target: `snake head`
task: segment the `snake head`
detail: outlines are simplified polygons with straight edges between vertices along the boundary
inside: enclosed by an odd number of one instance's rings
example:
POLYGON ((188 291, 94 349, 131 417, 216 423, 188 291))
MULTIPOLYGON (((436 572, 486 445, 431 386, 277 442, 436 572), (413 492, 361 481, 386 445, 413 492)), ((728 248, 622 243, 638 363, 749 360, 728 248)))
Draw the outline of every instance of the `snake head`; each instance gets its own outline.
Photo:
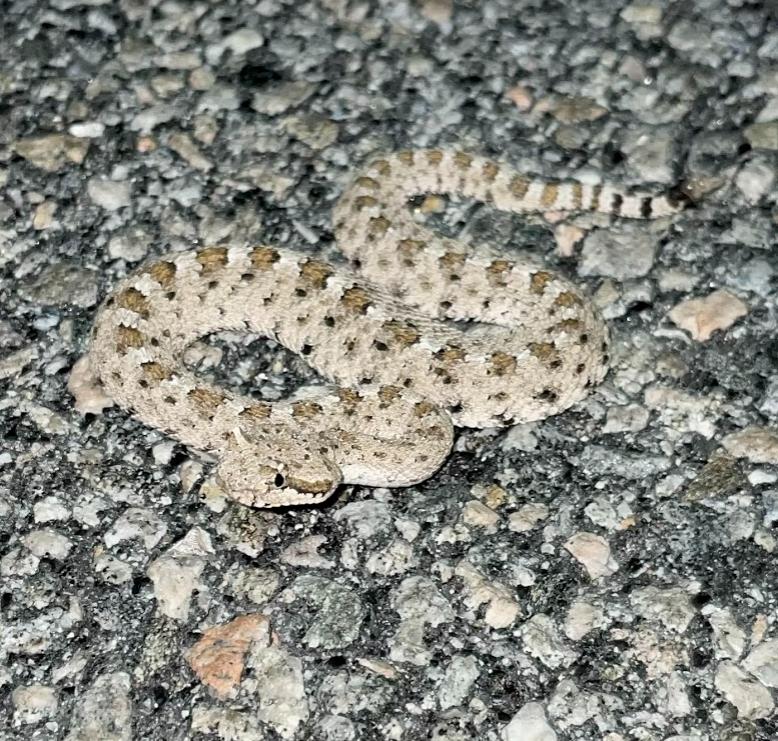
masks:
POLYGON ((244 430, 234 429, 222 451, 217 470, 217 479, 229 497, 247 506, 262 508, 317 504, 329 498, 342 481, 341 473, 337 466, 315 451, 315 446, 286 430, 276 430, 272 436, 267 434, 253 434, 244 430))

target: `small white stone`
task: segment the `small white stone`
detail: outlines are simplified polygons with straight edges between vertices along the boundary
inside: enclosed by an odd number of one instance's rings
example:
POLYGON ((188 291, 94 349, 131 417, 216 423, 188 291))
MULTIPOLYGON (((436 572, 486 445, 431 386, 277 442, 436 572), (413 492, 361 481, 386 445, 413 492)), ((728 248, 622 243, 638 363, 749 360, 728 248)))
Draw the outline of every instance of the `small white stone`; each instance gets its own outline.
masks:
POLYGON ((245 53, 261 46, 264 42, 262 35, 255 30, 250 28, 242 28, 233 32, 223 39, 222 43, 223 47, 229 49, 236 55, 243 55, 245 53))
POLYGON ((37 685, 22 686, 15 688, 12 694, 12 699, 14 707, 14 721, 23 725, 34 724, 54 716, 58 705, 58 700, 55 688, 49 686, 37 685))
POLYGON ((712 605, 706 605, 701 612, 707 617, 716 639, 716 653, 718 657, 736 660, 742 655, 746 645, 746 634, 738 625, 730 609, 717 607, 712 605))
POLYGON ((509 517, 509 522, 508 526, 509 530, 516 532, 525 532, 530 530, 535 527, 538 523, 547 518, 549 513, 548 507, 542 503, 527 503, 520 508, 517 512, 512 513, 509 517))
POLYGON ((766 686, 772 688, 778 687, 778 639, 773 638, 758 645, 751 651, 742 663, 743 668, 751 674, 756 677, 766 686))
POLYGON ((499 521, 499 515, 484 504, 477 500, 470 500, 464 506, 462 512, 462 520, 467 526, 486 528, 493 528, 499 521))
POLYGON ((705 297, 685 300, 676 305, 669 313, 669 317, 676 325, 689 332, 694 339, 700 341, 707 341, 715 331, 727 329, 736 321, 748 313, 748 306, 734 294, 727 290, 716 290, 705 297))
POLYGON ((718 666, 714 680, 715 686, 731 704, 737 708, 739 718, 754 719, 767 717, 774 710, 774 704, 769 690, 758 681, 748 675, 734 664, 728 661, 724 661, 718 666))
POLYGON ((603 433, 609 433, 638 432, 644 429, 648 423, 649 417, 649 411, 636 403, 622 406, 611 407, 608 411, 606 422, 603 428, 603 433))
POLYGON ((61 500, 53 496, 49 496, 35 503, 33 507, 34 519, 36 523, 64 520, 68 519, 70 515, 70 511, 61 500))
POLYGON ((192 594, 197 586, 200 575, 205 567, 207 559, 214 553, 209 534, 200 528, 195 527, 149 566, 147 572, 154 585, 154 590, 160 612, 168 617, 184 622, 188 616, 192 594))
POLYGON ((618 569, 618 565, 611 555, 610 546, 604 538, 596 534, 585 532, 579 532, 567 540, 564 546, 586 569, 591 579, 595 579, 615 573, 618 569))
POLYGON ((438 701, 442 710, 461 705, 467 697, 480 672, 479 671, 477 659, 471 655, 454 657, 446 668, 443 679, 438 689, 438 701))
POLYGON ((737 186, 749 202, 753 204, 759 202, 770 190, 774 184, 776 175, 774 166, 761 158, 754 158, 742 167, 735 180, 737 186))
POLYGON ((87 190, 90 197, 95 204, 108 211, 114 211, 124 207, 128 207, 131 203, 131 187, 129 182, 125 181, 117 181, 109 180, 98 177, 92 177, 87 184, 87 190))
POLYGON ((555 669, 572 664, 576 658, 576 654, 566 646, 563 638, 553 620, 547 615, 540 613, 533 616, 522 624, 520 630, 525 650, 531 655, 537 658, 548 668, 555 669))
POLYGON ((501 731, 501 741, 556 741, 557 735, 548 723, 543 706, 536 702, 531 702, 524 705, 501 731))
POLYGON ((686 629, 696 613, 689 596, 681 587, 673 587, 665 589, 650 586, 634 591, 630 597, 630 602, 638 614, 647 619, 657 621, 669 629, 682 634, 686 629))
POLYGON ((176 444, 176 442, 172 440, 166 440, 157 444, 152 447, 152 455, 155 461, 159 465, 166 465, 171 461, 176 444))
POLYGON ((753 463, 764 464, 778 464, 778 430, 759 427, 750 427, 728 435, 722 440, 722 444, 729 453, 737 458, 745 458, 753 463))
POLYGON ((98 138, 103 136, 105 128, 104 124, 97 122, 82 122, 72 124, 69 128, 69 133, 74 136, 80 138, 98 138))
POLYGON ((22 541, 32 554, 39 558, 52 558, 56 560, 65 560, 70 552, 73 544, 67 537, 51 529, 42 529, 33 531, 22 537, 22 541))
POLYGON ((601 608, 583 601, 576 601, 571 605, 565 618, 564 629, 565 635, 570 639, 576 641, 582 638, 593 629, 600 626, 603 620, 604 614, 601 608))

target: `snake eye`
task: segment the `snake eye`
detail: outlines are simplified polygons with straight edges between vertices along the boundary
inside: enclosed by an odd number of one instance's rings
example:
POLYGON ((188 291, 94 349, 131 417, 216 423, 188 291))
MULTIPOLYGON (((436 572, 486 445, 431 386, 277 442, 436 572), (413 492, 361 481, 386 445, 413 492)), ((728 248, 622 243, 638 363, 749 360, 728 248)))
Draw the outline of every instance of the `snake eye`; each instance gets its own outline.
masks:
POLYGON ((274 481, 274 485, 279 488, 283 486, 285 482, 285 478, 284 477, 281 473, 277 473, 275 476, 274 481))

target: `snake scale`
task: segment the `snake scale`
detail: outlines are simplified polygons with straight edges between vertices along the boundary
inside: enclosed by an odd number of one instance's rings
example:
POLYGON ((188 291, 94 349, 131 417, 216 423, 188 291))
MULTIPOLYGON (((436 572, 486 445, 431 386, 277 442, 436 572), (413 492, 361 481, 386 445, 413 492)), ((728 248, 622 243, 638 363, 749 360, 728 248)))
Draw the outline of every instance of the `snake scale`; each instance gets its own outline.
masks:
POLYGON ((176 253, 146 264, 121 281, 99 309, 87 350, 89 370, 113 400, 143 421, 190 446, 216 454, 218 478, 229 496, 249 506, 268 507, 316 503, 325 500, 342 483, 395 487, 412 485, 434 474, 451 450, 454 426, 483 428, 538 420, 567 409, 606 375, 608 330, 593 306, 574 285, 543 267, 487 247, 475 247, 438 235, 415 221, 408 205, 409 198, 434 193, 474 199, 504 211, 594 211, 633 219, 673 215, 685 205, 682 197, 629 193, 614 186, 540 180, 525 175, 506 164, 460 151, 431 149, 397 152, 373 160, 345 191, 334 209, 335 238, 350 265, 346 268, 275 246, 238 247, 212 246, 176 253), (185 348, 197 339, 221 329, 260 333, 300 355, 334 385, 309 389, 295 397, 269 404, 202 381, 181 360, 185 348))

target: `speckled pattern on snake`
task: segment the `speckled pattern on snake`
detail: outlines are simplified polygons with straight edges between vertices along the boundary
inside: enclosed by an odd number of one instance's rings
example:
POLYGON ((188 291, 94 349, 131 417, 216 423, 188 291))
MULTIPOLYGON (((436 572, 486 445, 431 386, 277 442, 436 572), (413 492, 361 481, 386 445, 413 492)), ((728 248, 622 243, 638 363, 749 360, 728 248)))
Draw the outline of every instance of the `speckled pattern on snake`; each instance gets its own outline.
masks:
POLYGON ((681 210, 681 200, 665 195, 631 194, 612 186, 536 180, 500 162, 458 151, 418 150, 394 153, 373 161, 342 195, 334 210, 335 239, 351 266, 338 268, 313 257, 272 246, 243 247, 213 246, 176 253, 146 265, 122 281, 100 308, 88 348, 88 364, 109 395, 141 420, 196 448, 213 452, 218 458, 217 475, 228 495, 244 504, 261 507, 316 503, 324 500, 342 483, 395 487, 418 483, 435 473, 450 451, 454 427, 492 427, 543 419, 577 403, 606 374, 608 332, 592 304, 572 284, 534 263, 511 259, 492 247, 475 247, 437 235, 416 222, 408 207, 409 197, 433 193, 476 199, 503 211, 594 211, 632 218, 667 216, 681 210), (182 364, 183 350, 199 337, 224 329, 261 333, 299 354, 334 385, 314 388, 285 401, 266 403, 203 382, 182 364))

